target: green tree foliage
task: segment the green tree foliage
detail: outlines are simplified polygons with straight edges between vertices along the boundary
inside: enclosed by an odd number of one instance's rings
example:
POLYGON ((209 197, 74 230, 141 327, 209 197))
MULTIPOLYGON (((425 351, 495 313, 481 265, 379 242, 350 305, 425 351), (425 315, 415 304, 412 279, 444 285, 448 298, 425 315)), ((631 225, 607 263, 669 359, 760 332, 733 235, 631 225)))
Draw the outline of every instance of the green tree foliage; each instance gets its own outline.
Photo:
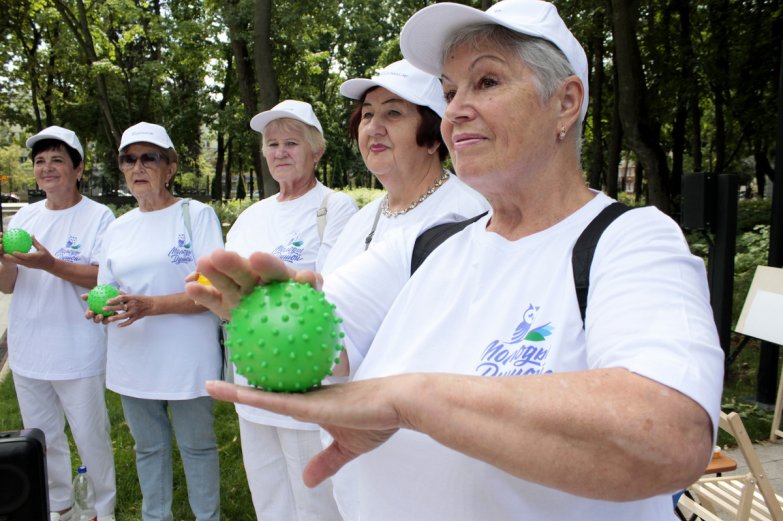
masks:
MULTIPOLYGON (((228 198, 236 176, 258 172, 254 187, 267 196, 275 183, 264 177, 259 135, 248 128, 249 118, 285 98, 311 101, 324 127, 328 146, 316 175, 329 186, 373 186, 373 180, 345 134, 346 120, 353 103, 339 95, 339 86, 346 78, 370 76, 377 68, 400 58, 397 36, 408 16, 431 2, 427 0, 323 0, 317 3, 285 0, 0 0, 0 58, 5 68, 0 77, 0 116, 13 135, 0 144, 22 143, 27 135, 53 123, 75 129, 87 147, 92 187, 117 188, 122 182, 115 163, 119 134, 130 125, 143 120, 165 125, 180 152, 180 175, 194 175, 200 187, 209 175, 212 192, 228 198)), ((620 155, 635 160, 644 176, 637 198, 677 211, 680 176, 692 171, 743 172, 743 183, 753 177, 760 188, 772 171, 776 104, 783 8, 774 0, 646 0, 614 4, 628 9, 623 20, 634 25, 625 36, 639 51, 630 57, 630 74, 618 75, 617 23, 611 0, 556 0, 557 8, 585 47, 591 68, 590 107, 584 130, 583 167, 591 185, 613 193, 620 155), (628 104, 628 92, 634 92, 636 102, 628 104)), ((491 2, 463 1, 485 9, 491 2)))
POLYGON ((0 175, 2 178, 0 181, 3 193, 12 192, 21 192, 35 186, 31 163, 21 161, 28 156, 29 150, 15 144, 11 144, 0 148, 0 175))

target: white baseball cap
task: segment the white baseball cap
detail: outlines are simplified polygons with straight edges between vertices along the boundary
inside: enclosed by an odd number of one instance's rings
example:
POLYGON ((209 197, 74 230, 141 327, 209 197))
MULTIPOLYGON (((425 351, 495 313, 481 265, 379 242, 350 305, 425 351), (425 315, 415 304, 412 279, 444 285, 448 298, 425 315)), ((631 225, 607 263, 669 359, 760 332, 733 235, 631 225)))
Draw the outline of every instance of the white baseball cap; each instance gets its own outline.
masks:
POLYGON ((52 139, 60 141, 77 151, 82 159, 84 161, 84 154, 83 149, 77 136, 73 131, 57 126, 50 126, 31 137, 27 139, 26 144, 27 148, 32 148, 35 143, 45 139, 52 139))
POLYGON ((254 116, 250 122, 250 128, 260 133, 263 133, 267 125, 274 120, 284 118, 289 118, 297 120, 303 123, 315 127, 323 136, 323 129, 310 104, 306 102, 294 100, 286 100, 279 103, 271 109, 260 113, 254 116))
POLYGON ((413 104, 428 107, 442 118, 446 108, 446 104, 440 82, 438 78, 413 66, 406 60, 399 60, 379 70, 369 79, 360 78, 350 79, 342 83, 339 90, 343 96, 353 99, 360 100, 367 90, 373 87, 381 87, 390 91, 413 104))
POLYGON ((440 75, 442 71, 442 53, 447 40, 460 30, 468 26, 479 24, 497 24, 520 33, 548 40, 561 50, 583 84, 584 96, 581 108, 581 119, 585 118, 588 102, 588 65, 584 50, 560 17, 555 6, 551 3, 539 0, 502 0, 484 11, 456 3, 439 3, 428 6, 415 13, 405 24, 400 35, 400 46, 403 56, 415 66, 431 74, 440 75))
POLYGON ((160 125, 144 122, 140 122, 130 127, 124 131, 119 148, 120 151, 132 144, 141 142, 148 143, 158 146, 164 149, 174 149, 175 147, 165 129, 160 125))

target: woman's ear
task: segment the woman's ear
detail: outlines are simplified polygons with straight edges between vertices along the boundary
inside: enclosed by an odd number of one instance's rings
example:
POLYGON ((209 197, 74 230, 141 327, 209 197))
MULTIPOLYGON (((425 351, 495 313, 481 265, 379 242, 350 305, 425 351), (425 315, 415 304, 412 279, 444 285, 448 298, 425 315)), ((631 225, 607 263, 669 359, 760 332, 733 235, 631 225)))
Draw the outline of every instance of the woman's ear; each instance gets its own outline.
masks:
POLYGON ((562 84, 558 90, 559 94, 560 105, 559 109, 560 111, 559 120, 566 124, 569 129, 580 116, 584 93, 584 89, 580 79, 577 76, 573 75, 564 80, 562 84))
POLYGON ((178 163, 176 162, 172 162, 170 163, 169 164, 169 181, 171 181, 175 176, 177 172, 178 167, 178 163))
POLYGON ((314 160, 316 166, 323 156, 325 152, 325 151, 324 147, 314 152, 313 157, 314 155, 314 160))

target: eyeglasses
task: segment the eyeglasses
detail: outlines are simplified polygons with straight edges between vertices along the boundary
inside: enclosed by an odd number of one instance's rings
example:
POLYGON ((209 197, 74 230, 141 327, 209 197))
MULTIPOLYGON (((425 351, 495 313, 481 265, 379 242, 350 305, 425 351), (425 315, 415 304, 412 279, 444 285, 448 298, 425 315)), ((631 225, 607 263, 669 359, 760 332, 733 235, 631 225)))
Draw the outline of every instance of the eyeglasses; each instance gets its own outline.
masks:
POLYGON ((168 164, 170 160, 166 155, 159 152, 146 152, 139 155, 133 154, 120 154, 118 158, 119 168, 123 171, 131 170, 134 166, 140 159, 142 167, 146 169, 159 166, 161 160, 165 160, 168 164))

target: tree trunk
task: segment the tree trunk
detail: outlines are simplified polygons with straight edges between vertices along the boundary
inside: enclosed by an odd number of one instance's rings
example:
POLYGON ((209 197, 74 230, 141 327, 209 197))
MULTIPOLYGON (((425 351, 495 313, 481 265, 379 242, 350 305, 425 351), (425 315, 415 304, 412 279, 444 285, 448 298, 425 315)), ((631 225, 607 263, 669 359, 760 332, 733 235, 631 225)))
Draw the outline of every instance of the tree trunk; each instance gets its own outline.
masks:
POLYGON ((217 145, 215 169, 215 174, 213 184, 212 195, 213 199, 221 197, 222 187, 222 177, 225 159, 225 154, 226 150, 224 133, 222 130, 218 130, 217 135, 217 145))
POLYGON ((689 4, 688 0, 675 0, 674 7, 678 13, 680 22, 679 41, 681 59, 678 74, 678 87, 675 117, 672 132, 672 173, 670 185, 670 191, 675 200, 679 200, 678 196, 681 191, 681 181, 684 174, 684 158, 687 142, 686 131, 688 115, 688 104, 696 102, 694 93, 698 91, 696 75, 692 74, 695 64, 694 54, 691 37, 691 28, 689 4))
POLYGON ((643 164, 637 161, 634 168, 635 173, 634 178, 634 190, 635 202, 640 202, 643 194, 643 190, 644 170, 643 164))
POLYGON ((233 156, 232 151, 234 139, 229 137, 227 145, 227 150, 226 157, 227 157, 225 169, 224 198, 225 201, 229 201, 231 194, 231 187, 232 175, 231 175, 233 156))
MULTIPOLYGON (((220 199, 223 188, 222 184, 226 150, 224 126, 219 124, 217 132, 217 145, 215 171, 215 175, 211 195, 213 199, 220 199)), ((233 55, 231 51, 227 50, 225 55, 226 65, 224 80, 218 112, 220 121, 220 116, 225 112, 231 92, 230 86, 232 85, 234 76, 233 72, 234 70, 232 57, 233 55)))
POLYGON ((728 52, 728 44, 727 23, 729 6, 727 0, 722 0, 719 4, 709 9, 715 51, 713 64, 715 73, 710 82, 712 87, 714 98, 713 98, 715 114, 715 137, 714 141, 715 165, 713 172, 717 174, 723 173, 726 167, 726 127, 724 109, 728 90, 726 84, 729 73, 727 60, 728 52))
MULTIPOLYGON (((276 102, 269 103, 269 93, 277 98, 277 84, 271 64, 271 42, 269 37, 271 29, 271 0, 256 0, 253 20, 247 20, 249 26, 252 21, 255 52, 251 60, 248 43, 241 35, 239 15, 235 0, 225 1, 226 21, 229 31, 229 36, 236 64, 237 80, 245 114, 249 120, 261 110, 271 108, 276 102), (258 84, 261 89, 261 95, 266 105, 261 107, 256 90, 258 84), (264 69, 260 71, 254 71, 254 63, 263 65, 264 69)), ((268 168, 260 152, 260 137, 252 150, 254 170, 259 173, 259 193, 262 198, 277 191, 277 185, 268 173, 268 168)))
MULTIPOLYGON (((63 0, 53 0, 57 11, 62 15, 63 19, 73 33, 83 52, 88 65, 92 66, 95 62, 99 61, 92 37, 85 7, 83 0, 76 0, 78 16, 70 10, 70 2, 67 3, 63 0)), ((120 146, 121 133, 114 117, 109 96, 105 76, 99 72, 96 76, 97 92, 97 102, 104 120, 115 146, 120 146)))
POLYGON ((643 165, 647 178, 648 203, 654 205, 667 214, 671 213, 668 185, 669 171, 665 153, 660 143, 659 123, 653 119, 648 108, 644 71, 642 66, 635 28, 636 10, 629 6, 627 0, 611 0, 614 44, 614 61, 618 76, 620 111, 624 136, 629 146, 635 153, 639 162, 643 165))
POLYGON ((726 142, 725 137, 724 94, 721 88, 716 85, 714 92, 715 131, 714 147, 715 159, 714 173, 721 174, 725 168, 726 164, 726 142))
POLYGON ((593 140, 591 146, 591 156, 592 161, 590 166, 589 185, 592 189, 601 190, 602 186, 601 178, 604 171, 603 142, 603 129, 602 125, 603 111, 603 100, 604 68, 603 64, 604 56, 604 37, 603 32, 596 29, 605 27, 602 9, 597 9, 593 19, 595 34, 592 39, 593 70, 594 74, 591 82, 592 106, 592 132, 593 140))
POLYGON ((701 127, 701 111, 698 96, 693 96, 689 105, 690 133, 691 138, 690 143, 690 152, 693 162, 693 168, 694 172, 703 172, 703 157, 702 150, 701 127))
MULTIPOLYGON (((614 94, 613 99, 611 137, 607 160, 607 172, 606 176, 607 194, 616 200, 618 196, 618 187, 619 167, 621 158, 623 135, 620 117, 620 112, 618 88, 618 78, 615 70, 613 77, 614 94)), ((625 189, 624 184, 620 189, 625 189)))
POLYGON ((759 142, 754 153, 755 172, 755 176, 759 198, 764 198, 765 187, 766 183, 766 177, 770 177, 770 180, 774 180, 774 176, 775 172, 770 163, 765 150, 762 149, 759 142))
MULTIPOLYGON (((279 100, 279 88, 272 60, 273 52, 271 44, 272 0, 256 0, 254 18, 254 59, 256 78, 256 84, 260 86, 260 110, 267 110, 273 107, 279 100)), ((260 199, 279 191, 278 183, 272 178, 265 160, 262 156, 259 146, 254 148, 254 169, 257 173, 260 199)))

